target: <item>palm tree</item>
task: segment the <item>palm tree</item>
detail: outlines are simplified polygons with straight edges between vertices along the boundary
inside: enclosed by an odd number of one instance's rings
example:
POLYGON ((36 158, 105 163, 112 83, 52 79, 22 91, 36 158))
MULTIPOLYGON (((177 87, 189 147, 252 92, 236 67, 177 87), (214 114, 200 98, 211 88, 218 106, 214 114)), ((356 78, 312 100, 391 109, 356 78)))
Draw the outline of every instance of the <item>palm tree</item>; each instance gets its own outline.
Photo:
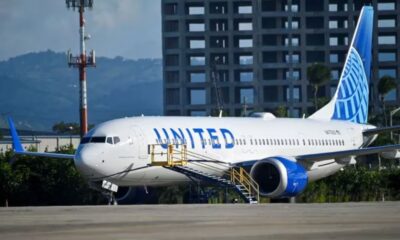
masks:
POLYGON ((397 84, 396 85, 396 81, 393 77, 386 75, 382 77, 381 77, 378 83, 378 92, 382 106, 383 113, 384 117, 384 124, 386 127, 387 123, 387 119, 385 105, 385 96, 391 91, 396 88, 397 84))
POLYGON ((314 63, 307 68, 307 75, 309 83, 313 86, 314 90, 314 106, 316 111, 318 109, 317 102, 317 96, 319 87, 323 85, 331 79, 331 73, 330 68, 320 63, 314 63))

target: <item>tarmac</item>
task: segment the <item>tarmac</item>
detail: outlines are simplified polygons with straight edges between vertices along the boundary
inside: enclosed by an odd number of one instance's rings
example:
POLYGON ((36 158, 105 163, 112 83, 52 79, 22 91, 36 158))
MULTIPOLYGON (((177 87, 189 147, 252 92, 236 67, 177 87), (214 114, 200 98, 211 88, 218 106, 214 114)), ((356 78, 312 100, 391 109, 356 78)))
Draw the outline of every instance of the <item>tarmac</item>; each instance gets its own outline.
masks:
POLYGON ((374 203, 307 204, 271 204, 249 205, 236 204, 204 205, 147 205, 123 206, 34 207, 0 208, 0 240, 39 239, 94 239, 98 240, 129 239, 231 239, 323 239, 400 239, 400 202, 380 202, 374 203))

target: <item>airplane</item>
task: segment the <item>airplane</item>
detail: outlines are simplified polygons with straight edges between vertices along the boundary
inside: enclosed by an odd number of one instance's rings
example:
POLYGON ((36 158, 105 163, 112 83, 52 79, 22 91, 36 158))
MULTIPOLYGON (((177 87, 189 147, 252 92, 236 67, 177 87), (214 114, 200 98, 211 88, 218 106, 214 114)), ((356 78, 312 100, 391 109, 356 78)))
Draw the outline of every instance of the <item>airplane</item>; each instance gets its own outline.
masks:
POLYGON ((119 187, 152 186, 163 186, 190 183, 193 176, 199 179, 220 177, 231 167, 244 167, 249 173, 251 179, 257 184, 260 195, 271 198, 280 198, 297 196, 312 182, 334 174, 347 165, 356 163, 356 156, 385 153, 399 158, 400 145, 391 145, 375 147, 368 147, 381 132, 399 130, 400 127, 378 128, 367 123, 368 116, 369 86, 371 63, 373 19, 373 7, 363 6, 348 52, 336 92, 328 104, 307 118, 277 118, 270 113, 256 113, 249 117, 139 117, 123 118, 104 122, 88 132, 73 155, 65 154, 29 152, 23 149, 13 122, 9 118, 9 124, 12 137, 14 153, 18 155, 28 155, 55 158, 65 158, 73 160, 77 168, 90 183, 97 183, 113 192, 119 187), (158 157, 166 157, 170 149, 182 152, 187 149, 187 168, 175 169, 152 164, 155 152, 150 150, 157 147, 162 151, 158 157))

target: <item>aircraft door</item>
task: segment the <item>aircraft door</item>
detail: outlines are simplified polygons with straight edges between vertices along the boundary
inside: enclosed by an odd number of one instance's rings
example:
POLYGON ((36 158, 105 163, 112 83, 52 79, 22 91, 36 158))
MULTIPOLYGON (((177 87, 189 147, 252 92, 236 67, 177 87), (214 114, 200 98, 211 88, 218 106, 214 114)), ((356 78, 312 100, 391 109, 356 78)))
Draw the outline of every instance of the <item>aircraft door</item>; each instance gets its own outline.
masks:
POLYGON ((142 129, 137 126, 132 126, 133 133, 132 137, 133 143, 133 147, 138 154, 137 158, 141 160, 145 160, 148 158, 147 145, 147 140, 144 135, 142 129))
POLYGON ((356 137, 357 135, 354 128, 352 126, 350 129, 349 127, 347 132, 350 139, 350 145, 353 147, 357 147, 357 141, 356 137))

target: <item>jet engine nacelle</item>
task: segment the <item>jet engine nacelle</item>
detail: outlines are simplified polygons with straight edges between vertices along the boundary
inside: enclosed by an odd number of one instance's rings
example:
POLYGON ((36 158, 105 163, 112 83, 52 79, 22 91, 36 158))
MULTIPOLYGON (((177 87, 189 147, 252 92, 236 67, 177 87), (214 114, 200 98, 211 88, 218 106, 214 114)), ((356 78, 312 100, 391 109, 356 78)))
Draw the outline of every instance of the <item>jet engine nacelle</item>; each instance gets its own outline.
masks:
POLYGON ((259 184, 260 192, 262 196, 273 198, 277 198, 294 197, 303 191, 307 185, 308 181, 307 171, 299 164, 297 162, 295 158, 278 156, 276 157, 267 158, 257 162, 252 166, 250 174, 255 181, 259 184))

